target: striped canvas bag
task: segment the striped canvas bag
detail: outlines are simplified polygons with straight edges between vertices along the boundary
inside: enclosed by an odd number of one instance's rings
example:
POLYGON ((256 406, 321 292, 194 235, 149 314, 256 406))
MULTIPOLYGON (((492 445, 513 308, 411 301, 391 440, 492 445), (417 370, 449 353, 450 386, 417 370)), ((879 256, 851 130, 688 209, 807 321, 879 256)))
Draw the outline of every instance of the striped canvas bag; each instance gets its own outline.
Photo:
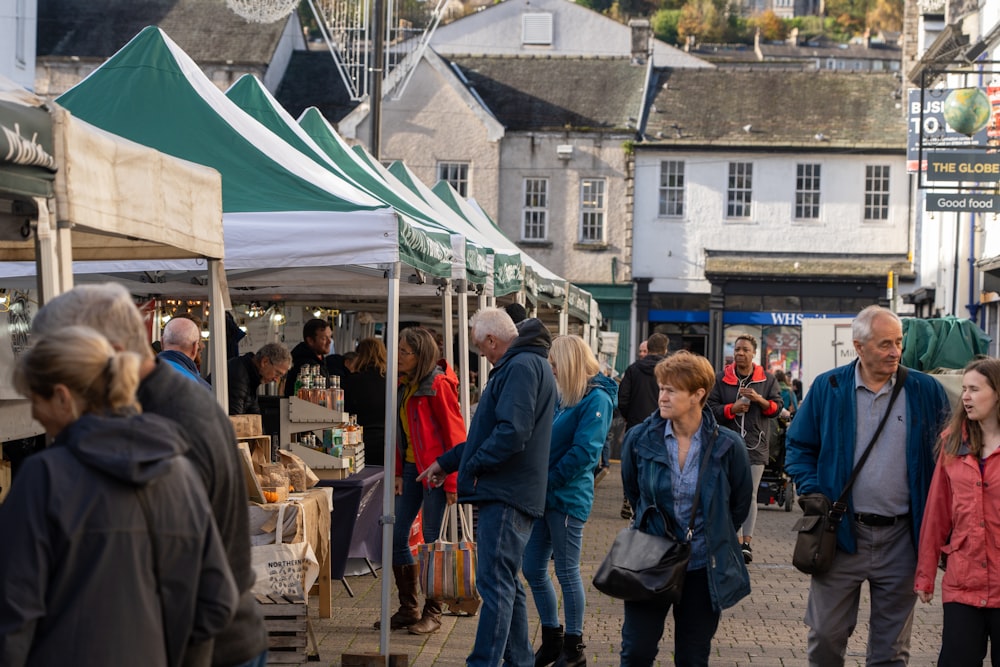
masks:
POLYGON ((420 570, 420 585, 426 597, 444 602, 455 603, 465 600, 479 600, 479 595, 476 586, 476 568, 477 558, 476 543, 470 537, 470 532, 465 514, 459 507, 454 514, 446 508, 439 539, 431 543, 418 545, 418 554, 420 570), (461 534, 458 542, 445 541, 444 536, 448 534, 449 514, 453 517, 456 512, 461 520, 461 534))

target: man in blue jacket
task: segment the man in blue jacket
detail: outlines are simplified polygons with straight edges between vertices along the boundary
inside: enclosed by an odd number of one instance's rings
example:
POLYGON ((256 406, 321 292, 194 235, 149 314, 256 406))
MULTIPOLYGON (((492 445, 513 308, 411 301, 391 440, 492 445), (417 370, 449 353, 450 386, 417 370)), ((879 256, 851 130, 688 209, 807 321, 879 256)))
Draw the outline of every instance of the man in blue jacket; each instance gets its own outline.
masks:
MULTIPOLYGON (((867 656, 869 665, 908 665, 913 612, 916 596, 913 589, 919 529, 934 468, 934 445, 948 412, 949 402, 941 385, 930 376, 910 369, 883 429, 847 498, 848 508, 837 532, 837 552, 830 572, 812 577, 805 621, 808 626, 808 657, 810 666, 830 667, 843 665, 848 640, 856 624, 861 586, 869 581, 871 605, 867 656)), ((786 468, 800 494, 821 493, 833 501, 838 499, 888 407, 902 352, 902 326, 897 314, 879 306, 870 306, 859 313, 851 328, 858 360, 818 376, 799 408, 787 434, 786 468)))
POLYGON ((556 393, 555 381, 547 359, 552 336, 538 319, 527 319, 515 326, 509 315, 501 308, 489 308, 478 311, 470 320, 471 338, 478 349, 494 366, 471 423, 467 441, 443 454, 418 479, 428 478, 435 487, 443 483, 446 475, 457 470, 459 502, 479 505, 477 585, 482 601, 476 639, 466 664, 472 667, 494 667, 501 663, 519 666, 535 664, 528 629, 526 594, 518 576, 524 551, 535 519, 544 515, 549 453, 556 393))

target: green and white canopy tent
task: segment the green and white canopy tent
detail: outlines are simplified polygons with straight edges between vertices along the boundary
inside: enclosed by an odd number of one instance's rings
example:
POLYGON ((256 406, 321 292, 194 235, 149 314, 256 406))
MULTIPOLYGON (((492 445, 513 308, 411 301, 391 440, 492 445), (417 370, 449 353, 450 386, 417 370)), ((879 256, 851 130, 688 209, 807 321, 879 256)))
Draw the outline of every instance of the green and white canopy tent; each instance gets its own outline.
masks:
MULTIPOLYGON (((207 284, 201 288, 214 299, 222 300, 221 259, 224 253, 220 175, 212 169, 180 160, 106 132, 0 76, 0 285, 36 294, 41 304, 73 286, 73 261, 142 258, 149 260, 185 259, 207 265, 207 284)), ((40 434, 41 427, 32 421, 30 405, 11 388, 9 373, 30 319, 29 299, 18 299, 19 305, 9 313, 10 327, 0 327, 0 441, 40 434)), ((223 330, 222 310, 210 316, 210 326, 223 330)), ((221 341, 217 354, 224 358, 221 341)))
MULTIPOLYGON (((557 275, 526 253, 522 253, 526 267, 526 290, 529 298, 550 304, 561 309, 560 333, 565 335, 568 324, 564 316, 572 315, 587 325, 591 323, 590 304, 590 295, 557 275), (570 297, 571 292, 576 298, 570 297)), ((448 205, 483 231, 509 244, 513 245, 503 234, 494 222, 477 203, 464 200, 447 181, 440 181, 433 187, 433 192, 448 205)))
MULTIPOLYGON (((430 275, 444 277, 451 275, 452 251, 448 233, 401 217, 375 198, 305 157, 227 99, 178 46, 157 27, 148 27, 84 80, 57 100, 76 115, 109 131, 176 156, 217 169, 222 174, 226 269, 268 270, 277 268, 371 266, 401 262, 430 275)), ((131 271, 134 266, 104 267, 103 271, 131 271)), ((158 269, 188 269, 186 265, 159 265, 158 269)))
POLYGON ((505 238, 486 233, 470 221, 458 210, 450 206, 439 197, 400 161, 393 162, 387 169, 374 162, 370 156, 359 147, 353 149, 368 159, 396 183, 406 188, 435 209, 446 213, 474 238, 491 248, 493 255, 492 286, 487 291, 487 296, 500 297, 520 291, 524 284, 524 257, 522 251, 505 238))
MULTIPOLYGON (((486 283, 488 249, 470 242, 461 235, 461 231, 448 226, 441 216, 415 198, 409 196, 407 191, 393 188, 376 174, 350 150, 329 126, 325 141, 321 143, 292 118, 253 75, 243 75, 226 93, 226 97, 292 147, 320 166, 386 205, 391 206, 404 221, 422 227, 428 227, 449 234, 455 253, 452 266, 452 278, 478 284, 486 283)), ((320 121, 325 122, 316 111, 320 121)))

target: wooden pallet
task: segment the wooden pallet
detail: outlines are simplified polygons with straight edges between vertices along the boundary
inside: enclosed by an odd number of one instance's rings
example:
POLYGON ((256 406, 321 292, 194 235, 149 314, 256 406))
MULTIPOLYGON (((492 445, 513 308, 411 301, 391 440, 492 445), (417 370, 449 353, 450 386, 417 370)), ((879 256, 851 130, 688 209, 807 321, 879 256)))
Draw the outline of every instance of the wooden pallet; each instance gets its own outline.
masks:
POLYGON ((268 634, 268 650, 267 665, 303 664, 308 660, 307 653, 308 637, 307 618, 308 606, 304 598, 272 594, 270 595, 256 595, 268 634))

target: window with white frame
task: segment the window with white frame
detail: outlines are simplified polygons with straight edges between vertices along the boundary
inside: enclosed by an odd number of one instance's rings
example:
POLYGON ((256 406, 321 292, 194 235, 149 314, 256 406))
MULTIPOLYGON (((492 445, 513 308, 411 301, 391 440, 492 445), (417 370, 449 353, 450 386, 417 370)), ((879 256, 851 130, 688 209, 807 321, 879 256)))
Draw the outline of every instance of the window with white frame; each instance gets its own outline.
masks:
POLYGON ((464 198, 468 197, 469 166, 469 162, 438 162, 438 180, 443 180, 451 184, 460 195, 464 198))
POLYGON ((681 161, 661 161, 661 167, 659 197, 659 216, 664 217, 684 217, 684 195, 685 191, 684 176, 685 163, 681 161))
POLYGON ((814 220, 819 218, 820 196, 820 164, 797 164, 795 200, 795 219, 804 220, 814 220))
POLYGON ((752 163, 746 162, 730 162, 728 169, 727 200, 727 218, 749 218, 751 214, 752 188, 752 163))
POLYGON ((865 170, 864 221, 878 221, 889 220, 889 187, 890 165, 866 165, 865 170))
POLYGON ((584 243, 598 243, 604 241, 605 208, 605 179, 582 179, 580 192, 581 214, 580 240, 584 243))
POLYGON ((522 239, 530 241, 546 240, 547 236, 548 190, 548 179, 540 178, 525 178, 524 183, 523 216, 522 239))

